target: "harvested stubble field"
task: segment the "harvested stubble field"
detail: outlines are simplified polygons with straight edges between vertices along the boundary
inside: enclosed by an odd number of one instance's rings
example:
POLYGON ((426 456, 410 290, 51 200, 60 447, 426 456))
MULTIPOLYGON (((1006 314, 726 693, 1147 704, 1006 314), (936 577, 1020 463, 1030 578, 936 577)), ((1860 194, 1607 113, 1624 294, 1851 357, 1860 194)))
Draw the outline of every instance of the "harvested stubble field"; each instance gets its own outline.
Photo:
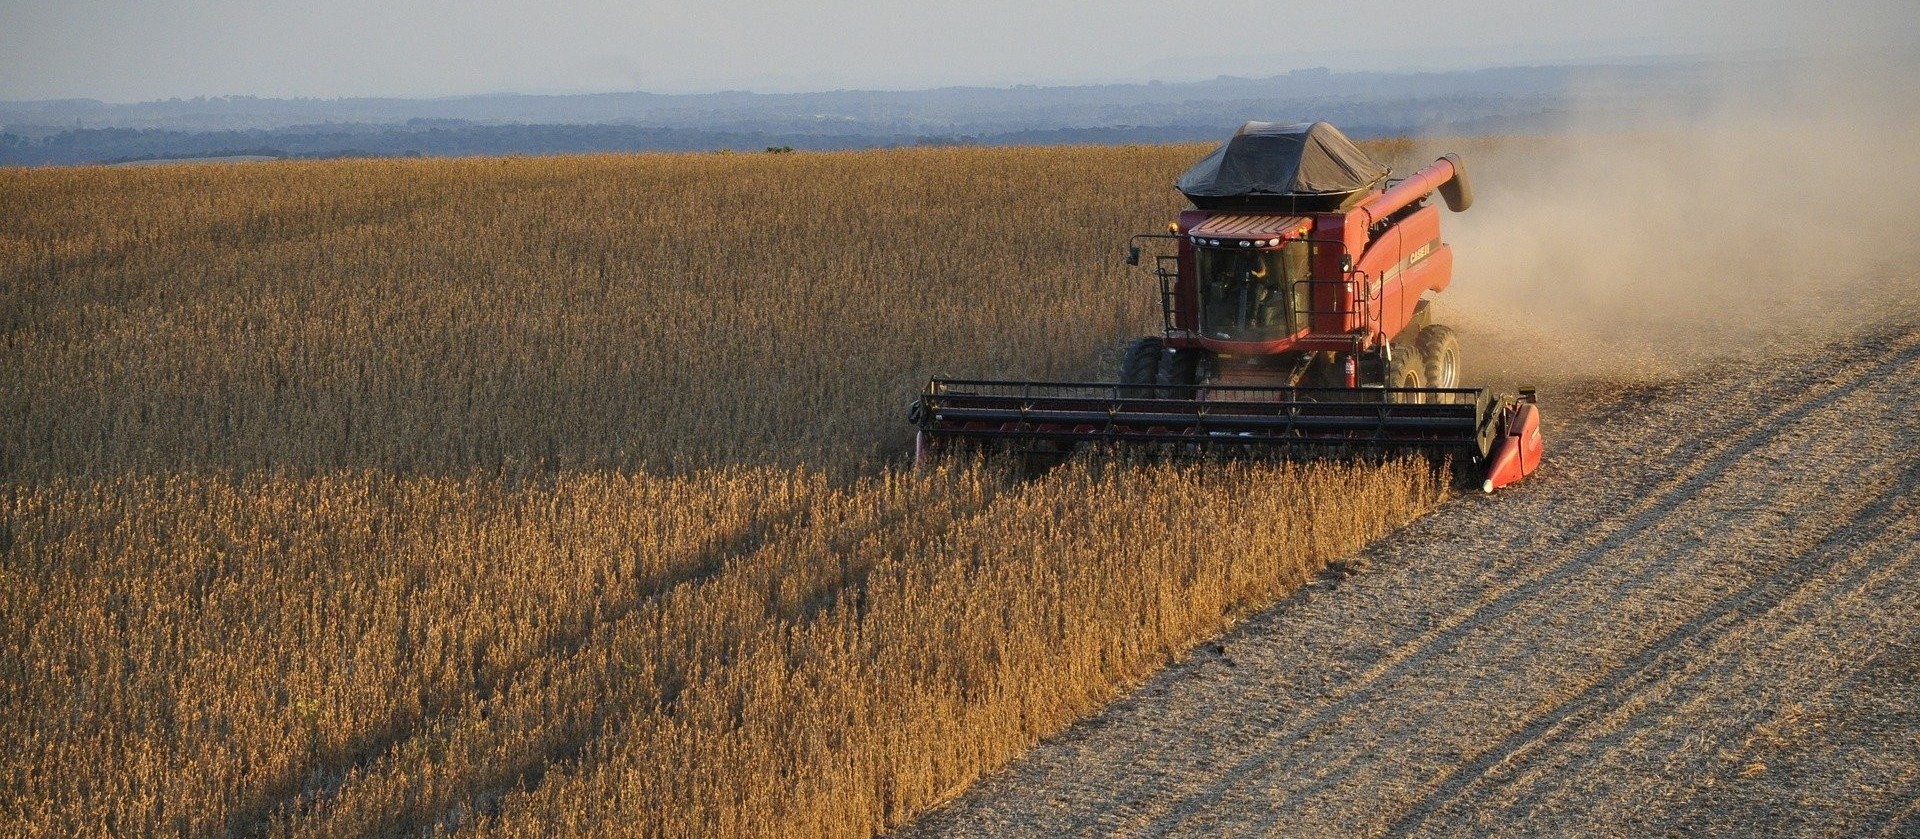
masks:
POLYGON ((1153 322, 1148 280, 1117 265, 1123 234, 1157 227, 1176 206, 1166 185, 1197 149, 1128 148, 797 155, 689 155, 0 172, 0 622, 8 639, 0 658, 0 835, 371 835, 863 836, 896 825, 1118 694, 1225 624, 1303 584, 1317 568, 1419 515, 1444 493, 1425 464, 1187 467, 1076 463, 1026 483, 979 464, 904 473, 904 402, 934 368, 1031 376, 1110 375, 1116 345, 1153 322))

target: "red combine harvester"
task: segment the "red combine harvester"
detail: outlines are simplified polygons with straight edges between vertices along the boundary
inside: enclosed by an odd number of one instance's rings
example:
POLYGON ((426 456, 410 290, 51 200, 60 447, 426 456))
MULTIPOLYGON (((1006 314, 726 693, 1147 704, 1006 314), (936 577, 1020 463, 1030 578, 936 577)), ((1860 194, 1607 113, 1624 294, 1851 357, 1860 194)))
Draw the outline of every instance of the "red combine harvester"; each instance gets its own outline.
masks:
POLYGON ((1164 234, 1138 234, 1130 240, 1128 264, 1140 265, 1142 240, 1169 240, 1175 247, 1155 258, 1165 321, 1161 336, 1137 338, 1126 349, 1119 383, 1030 382, 934 378, 912 407, 917 461, 954 448, 1003 448, 1057 458, 1083 443, 1160 445, 1183 451, 1238 448, 1338 451, 1420 450, 1449 455, 1477 472, 1486 493, 1533 472, 1543 455, 1539 415, 1532 389, 1501 396, 1459 385, 1460 350, 1453 330, 1431 322, 1427 295, 1443 291, 1451 281, 1452 251, 1440 238, 1440 213, 1425 201, 1436 192, 1455 213, 1468 209, 1472 198, 1461 161, 1449 154, 1398 182, 1329 123, 1249 123, 1180 178, 1178 187, 1193 203, 1164 234))

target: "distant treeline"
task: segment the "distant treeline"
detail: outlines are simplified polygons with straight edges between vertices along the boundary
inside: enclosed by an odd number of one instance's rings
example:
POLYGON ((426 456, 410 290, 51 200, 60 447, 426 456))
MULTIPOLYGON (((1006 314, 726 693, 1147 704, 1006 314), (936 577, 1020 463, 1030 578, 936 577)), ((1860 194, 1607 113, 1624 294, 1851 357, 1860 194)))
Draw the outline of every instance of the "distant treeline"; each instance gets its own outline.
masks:
POLYGON ((816 150, 935 145, 1025 145, 1158 143, 1217 140, 1230 128, 1216 125, 1047 129, 975 134, 828 134, 714 130, 613 125, 468 125, 333 125, 270 130, 194 132, 152 129, 73 129, 38 138, 0 132, 0 165, 64 165, 186 158, 249 156, 304 158, 431 156, 435 157, 647 151, 759 151, 770 148, 816 150))
MULTIPOLYGON (((0 132, 0 165, 23 166, 96 164, 153 160, 253 156, 298 159, 361 157, 542 155, 607 152, 690 151, 834 150, 937 145, 1105 145, 1219 141, 1239 125, 1232 120, 1151 126, 1012 128, 963 127, 952 133, 887 132, 864 126, 865 131, 826 133, 803 128, 735 130, 607 124, 482 124, 448 120, 417 120, 401 124, 335 124, 269 129, 204 131, 122 128, 70 129, 37 137, 0 132)), ((1496 133, 1537 128, 1542 114, 1455 124, 1464 133, 1496 133)), ((1358 138, 1403 135, 1406 126, 1339 122, 1344 132, 1358 138)))
MULTIPOLYGON (((84 100, 0 102, 0 165, 63 165, 206 157, 265 156, 289 158, 534 155, 627 151, 814 150, 939 145, 1153 144, 1219 140, 1246 120, 1326 120, 1354 137, 1551 132, 1565 125, 1567 114, 1632 114, 1656 105, 1673 114, 1695 111, 1712 102, 1734 65, 1673 61, 1610 65, 1523 67, 1425 73, 1337 72, 1313 68, 1260 79, 1224 76, 1203 82, 770 94, 735 92, 687 95, 624 93, 559 96, 496 95, 431 99, 272 99, 229 97, 121 104, 84 100)), ((1791 63, 1761 60, 1739 64, 1737 76, 1760 90, 1790 76, 1791 63)))

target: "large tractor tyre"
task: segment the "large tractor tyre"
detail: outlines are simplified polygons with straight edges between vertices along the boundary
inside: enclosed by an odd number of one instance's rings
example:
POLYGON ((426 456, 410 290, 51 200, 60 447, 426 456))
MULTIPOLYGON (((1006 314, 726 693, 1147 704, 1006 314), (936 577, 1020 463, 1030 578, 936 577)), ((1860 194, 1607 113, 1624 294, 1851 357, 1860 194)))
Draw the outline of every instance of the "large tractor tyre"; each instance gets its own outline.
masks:
POLYGON ((1195 349, 1179 350, 1168 347, 1160 358, 1158 371, 1159 397, 1165 399, 1195 399, 1195 390, 1192 386, 1197 384, 1197 373, 1202 351, 1195 349))
MULTIPOLYGON (((1394 344, 1391 353, 1392 357, 1387 369, 1385 384, 1386 388, 1425 388, 1429 386, 1426 374, 1426 365, 1420 352, 1410 345, 1394 344)), ((1394 394, 1389 401, 1404 403, 1423 403, 1426 399, 1426 394, 1394 394)))
POLYGON ((1421 330, 1416 339, 1415 346, 1422 360, 1427 387, 1440 388, 1460 388, 1460 351, 1456 333, 1451 328, 1441 325, 1430 325, 1421 330))
POLYGON ((1159 376, 1160 360, 1164 349, 1162 339, 1158 337, 1143 337, 1133 340, 1127 347, 1121 364, 1121 383, 1136 387, 1121 387, 1120 392, 1124 397, 1152 398, 1156 395, 1159 376))

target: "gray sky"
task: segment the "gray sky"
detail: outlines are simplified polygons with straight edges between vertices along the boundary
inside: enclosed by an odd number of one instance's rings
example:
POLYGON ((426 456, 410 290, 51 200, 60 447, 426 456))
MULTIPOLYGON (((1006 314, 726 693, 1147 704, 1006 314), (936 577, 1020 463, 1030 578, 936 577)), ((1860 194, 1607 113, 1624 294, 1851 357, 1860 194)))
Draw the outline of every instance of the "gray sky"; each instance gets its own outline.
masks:
POLYGON ((1471 0, 1447 5, 1407 0, 1320 0, 1311 4, 1262 0, 1119 0, 1036 3, 1026 0, 955 0, 945 3, 826 0, 804 3, 769 0, 629 1, 415 0, 0 0, 0 99, 95 98, 110 101, 243 94, 266 96, 434 96, 484 93, 691 92, 736 89, 770 92, 844 88, 901 89, 960 84, 991 85, 1195 80, 1225 74, 1260 77, 1316 65, 1342 69, 1441 69, 1630 56, 1793 50, 1910 48, 1920 40, 1913 0, 1578 0, 1471 0))

